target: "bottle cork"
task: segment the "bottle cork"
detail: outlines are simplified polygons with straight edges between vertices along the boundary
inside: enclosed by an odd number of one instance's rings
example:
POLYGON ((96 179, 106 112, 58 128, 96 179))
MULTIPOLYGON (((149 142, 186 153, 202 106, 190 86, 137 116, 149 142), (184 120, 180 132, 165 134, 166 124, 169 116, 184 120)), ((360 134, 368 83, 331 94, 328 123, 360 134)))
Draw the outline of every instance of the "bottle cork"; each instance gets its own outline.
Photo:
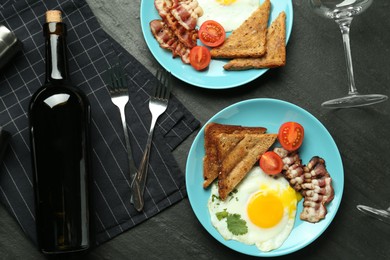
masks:
POLYGON ((46 22, 49 23, 54 22, 58 23, 62 22, 62 20, 61 11, 57 10, 50 10, 46 12, 46 22))

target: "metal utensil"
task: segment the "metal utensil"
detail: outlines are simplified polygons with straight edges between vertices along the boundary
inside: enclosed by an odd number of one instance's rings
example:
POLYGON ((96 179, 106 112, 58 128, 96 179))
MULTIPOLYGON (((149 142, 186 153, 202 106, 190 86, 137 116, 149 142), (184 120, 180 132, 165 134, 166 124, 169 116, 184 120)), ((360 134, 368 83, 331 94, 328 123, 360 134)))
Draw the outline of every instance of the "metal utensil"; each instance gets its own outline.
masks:
POLYGON ((373 208, 368 206, 362 205, 357 205, 357 209, 358 209, 362 212, 368 215, 384 222, 390 224, 390 207, 386 210, 373 208))
POLYGON ((171 81, 171 74, 166 71, 162 71, 158 70, 156 74, 156 78, 158 79, 158 83, 155 88, 149 102, 149 109, 152 115, 151 125, 146 145, 142 159, 138 170, 134 180, 132 186, 133 197, 132 197, 135 208, 140 212, 143 208, 144 204, 144 200, 143 195, 147 177, 148 166, 149 160, 150 150, 155 126, 158 118, 162 114, 166 111, 172 86, 171 81))
POLYGON ((11 59, 16 53, 22 49, 22 45, 13 32, 8 29, 8 28, 1 24, 0 25, 0 69, 11 60, 11 59))
POLYGON ((130 181, 134 178, 136 172, 136 168, 133 157, 128 133, 125 112, 125 107, 129 100, 128 90, 128 86, 125 73, 124 73, 123 69, 120 64, 116 64, 108 69, 106 73, 106 83, 107 83, 112 102, 117 106, 120 112, 125 140, 126 147, 128 158, 130 181))

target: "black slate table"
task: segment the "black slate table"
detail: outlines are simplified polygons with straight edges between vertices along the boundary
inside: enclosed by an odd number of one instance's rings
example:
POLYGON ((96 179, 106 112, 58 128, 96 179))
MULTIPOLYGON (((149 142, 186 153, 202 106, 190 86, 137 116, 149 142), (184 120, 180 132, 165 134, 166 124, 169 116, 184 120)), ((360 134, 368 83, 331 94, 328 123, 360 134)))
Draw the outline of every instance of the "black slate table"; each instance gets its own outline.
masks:
MULTIPOLYGON (((390 259, 390 226, 360 213, 356 208, 357 203, 385 208, 390 205, 390 160, 388 159, 390 143, 390 101, 368 107, 337 110, 324 109, 320 105, 323 101, 346 94, 347 88, 347 80, 341 36, 338 28, 335 23, 319 17, 311 12, 305 0, 293 0, 294 20, 292 33, 287 48, 287 65, 282 68, 270 70, 258 79, 243 86, 226 90, 208 90, 192 86, 174 78, 174 94, 203 124, 218 111, 238 101, 260 97, 281 99, 297 104, 311 113, 321 121, 328 130, 337 144, 343 160, 345 179, 344 193, 340 207, 332 223, 322 235, 308 246, 294 253, 279 258, 287 259, 390 259)), ((217 242, 202 226, 193 213, 188 199, 184 199, 150 219, 93 250, 83 259, 255 259, 249 256, 238 253, 217 242)), ((390 15, 390 4, 386 1, 375 1, 369 9, 352 23, 351 43, 357 87, 362 92, 382 93, 390 96, 390 15)), ((143 64, 154 73, 160 66, 149 51, 143 38, 140 25, 140 0, 87 0, 88 3, 104 29, 143 64)), ((25 236, 16 222, 1 205, 0 208, 0 259, 45 259, 25 236)), ((195 132, 173 152, 181 168, 184 173, 187 155, 196 134, 195 132)))

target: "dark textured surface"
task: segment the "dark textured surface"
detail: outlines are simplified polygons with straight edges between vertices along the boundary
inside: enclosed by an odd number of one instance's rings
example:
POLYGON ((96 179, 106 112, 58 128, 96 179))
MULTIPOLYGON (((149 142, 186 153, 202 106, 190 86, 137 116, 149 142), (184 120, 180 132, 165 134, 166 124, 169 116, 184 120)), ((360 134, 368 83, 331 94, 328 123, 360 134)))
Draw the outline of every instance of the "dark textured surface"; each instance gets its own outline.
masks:
MULTIPOLYGON (((343 198, 338 213, 330 226, 318 239, 305 248, 280 259, 390 259, 389 239, 390 235, 390 226, 362 215, 356 208, 357 203, 387 208, 390 204, 390 162, 388 158, 390 143, 390 101, 366 108, 339 110, 325 110, 320 105, 323 101, 344 95, 347 89, 346 84, 347 80, 341 36, 335 24, 313 14, 306 5, 306 0, 294 0, 294 20, 293 29, 287 49, 287 65, 283 68, 271 70, 260 78, 244 86, 228 90, 214 91, 193 87, 175 79, 174 94, 203 124, 218 111, 231 104, 246 99, 258 97, 270 97, 292 102, 306 109, 321 121, 332 135, 339 148, 344 163, 345 183, 343 198)), ((163 212, 95 249, 85 259, 254 259, 226 248, 209 235, 196 218, 186 198, 163 212)), ((390 17, 390 4, 386 1, 375 1, 367 11, 352 23, 351 40, 357 86, 361 92, 372 92, 390 95, 390 17)), ((139 19, 139 0, 87 0, 104 29, 126 49, 153 72, 159 67, 147 47, 142 36, 139 19)), ((1 205, 0 208, 0 259, 44 259, 25 236, 15 221, 1 205)), ((185 171, 186 157, 192 142, 196 134, 194 134, 173 151, 181 169, 185 171)))

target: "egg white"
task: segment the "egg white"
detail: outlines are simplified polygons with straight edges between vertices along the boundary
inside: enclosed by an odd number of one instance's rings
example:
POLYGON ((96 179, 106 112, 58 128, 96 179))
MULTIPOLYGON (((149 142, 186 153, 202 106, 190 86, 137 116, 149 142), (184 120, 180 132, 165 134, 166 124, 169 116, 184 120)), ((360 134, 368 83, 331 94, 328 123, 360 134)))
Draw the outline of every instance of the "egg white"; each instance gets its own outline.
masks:
POLYGON ((240 0, 232 1, 229 5, 227 0, 227 4, 222 4, 223 1, 211 0, 197 0, 199 5, 203 10, 203 14, 200 18, 199 16, 197 24, 199 27, 204 21, 211 20, 217 21, 219 23, 223 26, 226 32, 229 32, 239 27, 259 6, 259 0, 240 0))
POLYGON ((280 247, 287 238, 293 228, 295 220, 297 199, 296 194, 285 179, 281 176, 275 178, 265 174, 259 167, 254 167, 237 187, 236 192, 231 194, 225 201, 221 201, 218 196, 218 186, 215 182, 211 188, 211 195, 208 202, 208 207, 212 224, 222 236, 225 240, 236 240, 249 245, 255 245, 261 250, 266 252, 280 247), (247 213, 248 200, 255 194, 262 190, 260 189, 274 190, 281 192, 288 190, 289 194, 293 194, 289 200, 289 206, 284 206, 283 216, 279 223, 272 227, 268 228, 262 228, 252 223, 247 213), (228 230, 226 219, 218 219, 216 214, 225 210, 230 214, 239 214, 246 223, 248 229, 248 233, 241 235, 235 235, 228 230))

